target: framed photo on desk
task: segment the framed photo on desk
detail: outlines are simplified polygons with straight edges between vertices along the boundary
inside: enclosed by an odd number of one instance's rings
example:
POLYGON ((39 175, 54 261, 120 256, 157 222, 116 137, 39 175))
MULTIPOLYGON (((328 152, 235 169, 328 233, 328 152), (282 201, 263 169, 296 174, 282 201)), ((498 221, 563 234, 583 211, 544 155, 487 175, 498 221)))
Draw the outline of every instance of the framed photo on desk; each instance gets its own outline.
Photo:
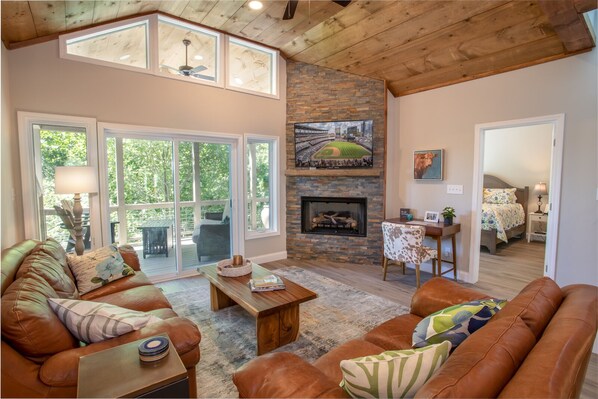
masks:
POLYGON ((437 223, 439 220, 439 212, 427 211, 425 213, 424 221, 428 222, 432 222, 437 223))

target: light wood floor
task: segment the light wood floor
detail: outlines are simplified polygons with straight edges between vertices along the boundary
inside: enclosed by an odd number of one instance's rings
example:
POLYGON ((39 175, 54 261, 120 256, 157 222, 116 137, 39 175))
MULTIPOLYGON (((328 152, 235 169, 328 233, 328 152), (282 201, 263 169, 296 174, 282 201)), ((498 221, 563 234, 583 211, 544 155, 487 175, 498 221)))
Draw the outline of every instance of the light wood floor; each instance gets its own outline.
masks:
MULTIPOLYGON (((529 282, 543 275, 544 243, 534 242, 528 243, 525 239, 513 240, 506 246, 501 246, 494 256, 483 250, 480 255, 480 270, 479 281, 474 285, 462 283, 498 298, 511 299, 529 282)), ((310 261, 286 259, 262 264, 266 268, 273 270, 290 266, 297 266, 325 276, 356 288, 391 300, 406 306, 410 305, 411 298, 416 289, 415 272, 411 269, 407 270, 406 275, 402 275, 401 268, 390 266, 387 276, 387 281, 382 281, 382 268, 379 266, 317 261, 310 261)), ((593 354, 590 363, 581 395, 582 399, 598 398, 598 355, 593 354)), ((183 290, 194 286, 194 281, 202 276, 159 283, 160 287, 167 292, 183 290)), ((431 274, 422 272, 422 283, 431 278, 431 274)))

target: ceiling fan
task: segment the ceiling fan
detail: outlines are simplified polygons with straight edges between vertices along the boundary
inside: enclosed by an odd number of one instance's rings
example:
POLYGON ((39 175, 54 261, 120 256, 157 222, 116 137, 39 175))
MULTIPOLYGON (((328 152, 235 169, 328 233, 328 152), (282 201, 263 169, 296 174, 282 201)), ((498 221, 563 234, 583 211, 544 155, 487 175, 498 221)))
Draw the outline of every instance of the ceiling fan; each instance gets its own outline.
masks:
MULTIPOLYGON (((284 14, 282 19, 285 20, 289 20, 293 18, 298 4, 300 0, 289 0, 285 9, 284 14)), ((351 0, 331 0, 335 3, 340 5, 344 7, 348 6, 351 2, 351 0)))
POLYGON ((199 73, 207 69, 207 67, 201 65, 194 67, 188 66, 188 48, 191 43, 191 41, 187 39, 183 39, 182 43, 184 44, 185 48, 185 64, 180 66, 177 68, 163 64, 160 66, 169 69, 183 76, 188 76, 210 80, 214 80, 214 77, 203 75, 199 73))

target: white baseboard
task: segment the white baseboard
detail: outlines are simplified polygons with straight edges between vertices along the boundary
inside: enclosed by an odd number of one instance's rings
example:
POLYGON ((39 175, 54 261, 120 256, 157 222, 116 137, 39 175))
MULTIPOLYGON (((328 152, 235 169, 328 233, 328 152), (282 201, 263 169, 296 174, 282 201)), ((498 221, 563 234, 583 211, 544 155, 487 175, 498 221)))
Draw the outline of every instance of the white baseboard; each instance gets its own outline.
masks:
POLYGON ((251 257, 250 258, 252 262, 260 264, 261 263, 265 263, 274 261, 287 259, 287 252, 285 251, 282 251, 278 252, 251 257))

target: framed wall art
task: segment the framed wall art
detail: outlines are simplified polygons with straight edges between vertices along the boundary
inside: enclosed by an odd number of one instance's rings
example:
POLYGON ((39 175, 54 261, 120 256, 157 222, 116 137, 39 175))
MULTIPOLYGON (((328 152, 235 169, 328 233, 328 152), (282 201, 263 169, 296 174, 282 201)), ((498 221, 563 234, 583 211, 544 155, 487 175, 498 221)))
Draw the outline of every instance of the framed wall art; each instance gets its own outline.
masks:
POLYGON ((443 167, 444 149, 439 149, 437 150, 430 150, 414 151, 414 180, 443 180, 443 167))

